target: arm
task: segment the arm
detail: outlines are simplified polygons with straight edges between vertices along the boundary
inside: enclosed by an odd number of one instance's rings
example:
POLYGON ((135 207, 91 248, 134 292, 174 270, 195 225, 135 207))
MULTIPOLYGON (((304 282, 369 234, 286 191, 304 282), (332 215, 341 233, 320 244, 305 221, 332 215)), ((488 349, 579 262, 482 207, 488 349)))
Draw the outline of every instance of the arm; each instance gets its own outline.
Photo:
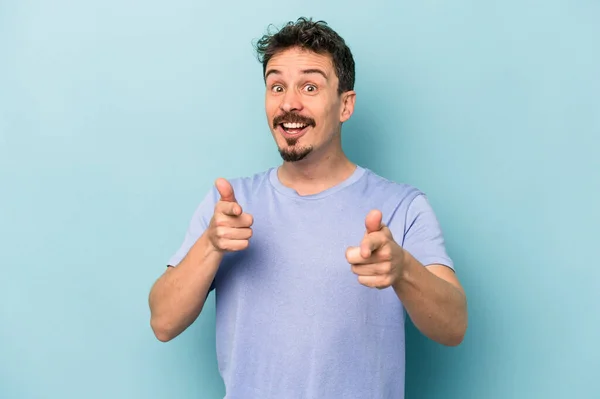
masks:
POLYGON ((381 212, 373 211, 368 214, 365 222, 367 231, 359 247, 349 248, 346 256, 361 284, 369 287, 382 289, 392 287, 415 325, 425 336, 439 343, 454 347, 462 342, 467 328, 467 313, 466 296, 454 272, 452 260, 447 256, 441 230, 433 211, 424 196, 416 196, 406 214, 406 220, 393 218, 390 222, 390 227, 383 225, 381 212))
POLYGON ((151 312, 151 326, 156 337, 163 342, 169 341, 179 335, 195 321, 201 312, 213 280, 219 267, 223 254, 213 248, 205 232, 196 242, 182 261, 175 267, 169 267, 161 277, 154 283, 149 296, 149 304, 151 312))
POLYGON ((149 304, 151 312, 151 319, 150 323, 156 337, 161 341, 166 342, 176 337, 191 325, 200 314, 225 252, 240 251, 248 247, 252 231, 251 226, 253 222, 252 216, 243 212, 235 197, 231 184, 224 179, 218 179, 215 184, 221 199, 215 200, 211 192, 198 207, 191 220, 184 242, 170 262, 170 266, 154 284, 149 295, 149 304))
POLYGON ((459 345, 463 340, 467 326, 467 305, 464 291, 455 275, 454 271, 444 265, 433 265, 425 267, 408 252, 404 251, 405 258, 400 275, 393 286, 396 293, 402 302, 409 316, 415 325, 424 335, 433 340, 444 345, 453 346, 459 345))
POLYGON ((414 324, 424 335, 437 342, 445 345, 454 346, 462 343, 467 327, 467 310, 466 295, 455 273, 453 262, 447 254, 441 228, 432 208, 424 195, 419 195, 412 202, 407 211, 404 231, 396 232, 402 247, 399 273, 393 287, 414 324))

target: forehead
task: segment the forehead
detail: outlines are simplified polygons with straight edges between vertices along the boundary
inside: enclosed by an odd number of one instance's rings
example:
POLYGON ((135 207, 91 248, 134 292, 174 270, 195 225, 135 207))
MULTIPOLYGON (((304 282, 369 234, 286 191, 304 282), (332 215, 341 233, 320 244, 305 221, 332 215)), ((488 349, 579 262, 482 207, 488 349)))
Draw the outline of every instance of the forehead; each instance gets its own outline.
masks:
POLYGON ((294 47, 289 49, 284 50, 277 53, 271 58, 267 64, 265 72, 265 77, 275 71, 277 75, 288 75, 301 74, 307 70, 320 70, 329 77, 335 76, 332 59, 329 54, 318 54, 309 50, 294 47))

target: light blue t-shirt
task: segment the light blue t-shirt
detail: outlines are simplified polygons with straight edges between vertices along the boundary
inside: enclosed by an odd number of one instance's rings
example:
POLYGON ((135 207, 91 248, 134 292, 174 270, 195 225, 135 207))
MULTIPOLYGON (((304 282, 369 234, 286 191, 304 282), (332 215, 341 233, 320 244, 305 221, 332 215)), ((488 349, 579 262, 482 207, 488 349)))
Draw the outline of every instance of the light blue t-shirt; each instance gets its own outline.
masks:
MULTIPOLYGON (((213 283, 216 300, 216 346, 219 370, 226 386, 226 399, 404 399, 405 365, 405 313, 402 305, 392 288, 377 290, 360 285, 345 258, 346 248, 360 244, 365 232, 365 218, 370 209, 379 209, 395 240, 424 265, 441 264, 454 267, 445 249, 443 236, 435 215, 424 194, 413 187, 388 181, 360 165, 349 178, 336 186, 315 195, 301 196, 278 180, 276 167, 250 177, 230 179, 238 204, 254 217, 253 233, 248 250, 226 254, 213 283)), ((219 194, 214 187, 195 211, 182 245, 168 263, 176 266, 209 224, 219 194)))

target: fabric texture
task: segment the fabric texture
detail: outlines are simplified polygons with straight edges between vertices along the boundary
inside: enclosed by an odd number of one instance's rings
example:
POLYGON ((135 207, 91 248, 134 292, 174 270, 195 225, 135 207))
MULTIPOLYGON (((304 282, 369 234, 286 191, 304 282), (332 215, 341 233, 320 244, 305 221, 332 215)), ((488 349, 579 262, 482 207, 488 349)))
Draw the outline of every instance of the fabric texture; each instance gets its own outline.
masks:
MULTIPOLYGON (((424 193, 409 185, 392 182, 359 165, 350 177, 334 187, 315 195, 302 196, 280 183, 275 167, 249 177, 230 179, 237 200, 244 211, 254 216, 253 235, 246 250, 226 254, 212 285, 216 300, 216 346, 219 369, 226 387, 226 399, 368 399, 404 399, 405 357, 405 310, 392 288, 380 290, 360 285, 345 258, 346 248, 359 244, 365 233, 365 217, 372 208, 380 210, 396 241, 424 265, 440 264, 455 268, 445 248, 443 235, 437 219, 424 193)), ((219 195, 214 187, 200 203, 193 215, 181 246, 169 261, 169 265, 176 266, 208 226, 219 195)))

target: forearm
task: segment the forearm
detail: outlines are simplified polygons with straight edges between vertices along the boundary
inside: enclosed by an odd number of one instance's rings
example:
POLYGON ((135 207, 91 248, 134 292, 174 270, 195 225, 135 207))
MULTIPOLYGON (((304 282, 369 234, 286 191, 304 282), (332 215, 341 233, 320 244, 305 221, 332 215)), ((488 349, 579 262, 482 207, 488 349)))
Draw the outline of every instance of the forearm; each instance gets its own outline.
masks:
POLYGON ((149 304, 151 312, 151 326, 157 338, 162 341, 167 341, 173 339, 191 325, 199 315, 202 309, 210 287, 222 259, 222 254, 212 248, 204 234, 192 247, 186 256, 177 267, 169 268, 156 282, 152 288, 149 297, 149 304))
POLYGON ((406 251, 406 259, 401 276, 394 286, 395 291, 403 304, 414 325, 426 336, 435 341, 444 345, 453 346, 461 343, 467 327, 467 307, 465 294, 462 289, 430 272, 406 251))

